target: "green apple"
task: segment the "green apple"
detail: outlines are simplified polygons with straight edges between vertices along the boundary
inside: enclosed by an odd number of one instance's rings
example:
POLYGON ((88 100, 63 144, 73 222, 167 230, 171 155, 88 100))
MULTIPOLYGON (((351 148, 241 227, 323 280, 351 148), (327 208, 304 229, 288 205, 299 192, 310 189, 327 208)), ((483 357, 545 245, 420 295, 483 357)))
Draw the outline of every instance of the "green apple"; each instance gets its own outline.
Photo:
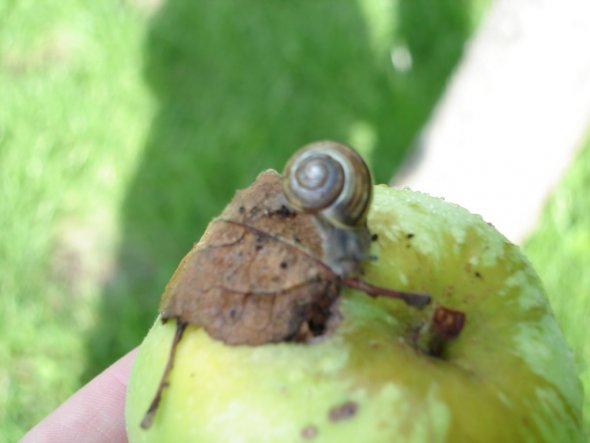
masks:
POLYGON ((174 320, 163 325, 158 318, 141 346, 130 378, 126 410, 129 441, 134 442, 283 443, 294 442, 524 442, 583 442, 582 391, 574 369, 571 356, 549 306, 537 275, 518 249, 482 219, 451 203, 407 190, 376 186, 368 229, 378 236, 371 252, 379 258, 366 264, 364 279, 373 284, 401 290, 428 292, 438 304, 465 312, 467 322, 458 337, 446 343, 441 355, 434 356, 423 346, 425 313, 395 300, 368 297, 362 293, 345 289, 339 302, 340 323, 326 335, 310 343, 282 343, 257 346, 230 346, 210 338, 201 328, 189 326, 177 348, 172 371, 151 428, 144 430, 139 426, 160 381, 176 329, 174 320))

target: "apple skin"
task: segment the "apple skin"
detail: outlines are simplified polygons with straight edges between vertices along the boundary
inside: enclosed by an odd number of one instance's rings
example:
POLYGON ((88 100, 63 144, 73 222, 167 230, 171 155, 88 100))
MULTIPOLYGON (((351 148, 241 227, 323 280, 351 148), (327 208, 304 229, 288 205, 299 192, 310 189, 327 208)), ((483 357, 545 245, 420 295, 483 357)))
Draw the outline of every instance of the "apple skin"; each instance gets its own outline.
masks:
POLYGON ((155 392, 166 363, 175 330, 174 320, 163 324, 158 318, 141 346, 130 378, 126 409, 128 433, 130 442, 283 442, 517 442, 583 442, 582 391, 570 353, 545 296, 539 279, 521 252, 481 218, 454 204, 409 190, 377 186, 369 218, 369 230, 379 236, 371 251, 379 258, 366 264, 364 279, 375 285, 410 291, 428 292, 436 303, 466 312, 467 321, 458 338, 447 343, 443 357, 433 357, 415 348, 411 332, 426 314, 395 300, 377 299, 346 289, 338 303, 342 319, 333 332, 312 343, 282 343, 259 346, 229 346, 210 338, 201 328, 189 326, 178 346, 173 369, 152 426, 144 431, 139 425, 155 392))

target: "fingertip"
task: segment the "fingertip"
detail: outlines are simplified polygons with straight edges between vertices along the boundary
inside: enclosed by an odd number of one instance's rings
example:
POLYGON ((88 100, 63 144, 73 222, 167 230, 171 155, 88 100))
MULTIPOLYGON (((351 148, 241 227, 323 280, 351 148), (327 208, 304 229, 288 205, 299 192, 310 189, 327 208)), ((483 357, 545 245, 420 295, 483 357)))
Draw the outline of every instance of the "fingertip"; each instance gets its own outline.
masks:
POLYGON ((35 426, 21 439, 21 443, 86 442, 110 442, 114 443, 127 441, 125 428, 124 409, 128 378, 138 349, 134 349, 114 363, 69 398, 48 416, 35 426))

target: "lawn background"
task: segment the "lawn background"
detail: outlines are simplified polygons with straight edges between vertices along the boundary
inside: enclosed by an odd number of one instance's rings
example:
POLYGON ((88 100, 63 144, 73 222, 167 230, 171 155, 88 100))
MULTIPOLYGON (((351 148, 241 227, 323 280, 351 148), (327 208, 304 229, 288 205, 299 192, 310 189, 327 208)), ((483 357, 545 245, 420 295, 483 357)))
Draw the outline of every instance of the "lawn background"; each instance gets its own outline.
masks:
MULTIPOLYGON (((102 0, 96 3, 79 0, 0 0, 0 298, 0 441, 16 441, 23 432, 103 368, 139 342, 156 315, 158 297, 176 265, 237 188, 247 186, 261 169, 280 168, 295 149, 311 140, 329 138, 345 141, 359 148, 371 163, 378 182, 387 182, 404 157, 435 104, 469 37, 478 25, 490 0, 320 0, 299 2, 218 0, 102 0), (411 55, 411 70, 394 70, 390 60, 391 47, 411 55)), ((551 200, 538 229, 525 248, 539 270, 581 365, 590 352, 581 328, 571 326, 587 320, 589 305, 590 276, 583 272, 590 261, 590 148, 586 146, 551 200)))

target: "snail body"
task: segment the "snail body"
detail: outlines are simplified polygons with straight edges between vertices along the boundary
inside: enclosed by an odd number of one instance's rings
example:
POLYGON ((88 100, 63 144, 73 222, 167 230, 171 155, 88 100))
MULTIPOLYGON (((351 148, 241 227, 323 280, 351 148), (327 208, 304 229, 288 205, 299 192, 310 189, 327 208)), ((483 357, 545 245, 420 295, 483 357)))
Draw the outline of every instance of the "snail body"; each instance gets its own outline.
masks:
POLYGON ((333 141, 319 141, 311 144, 297 151, 287 163, 282 179, 283 191, 290 205, 299 211, 316 216, 323 242, 323 260, 334 273, 342 277, 356 277, 360 272, 362 262, 369 257, 370 237, 366 221, 372 197, 373 186, 370 171, 361 156, 350 147, 333 141))
POLYGON ((360 155, 351 148, 339 143, 331 141, 321 141, 309 145, 296 152, 287 163, 283 176, 283 190, 290 204, 296 209, 300 211, 317 214, 329 223, 339 228, 348 229, 366 226, 366 219, 372 197, 372 178, 368 167, 360 155))

